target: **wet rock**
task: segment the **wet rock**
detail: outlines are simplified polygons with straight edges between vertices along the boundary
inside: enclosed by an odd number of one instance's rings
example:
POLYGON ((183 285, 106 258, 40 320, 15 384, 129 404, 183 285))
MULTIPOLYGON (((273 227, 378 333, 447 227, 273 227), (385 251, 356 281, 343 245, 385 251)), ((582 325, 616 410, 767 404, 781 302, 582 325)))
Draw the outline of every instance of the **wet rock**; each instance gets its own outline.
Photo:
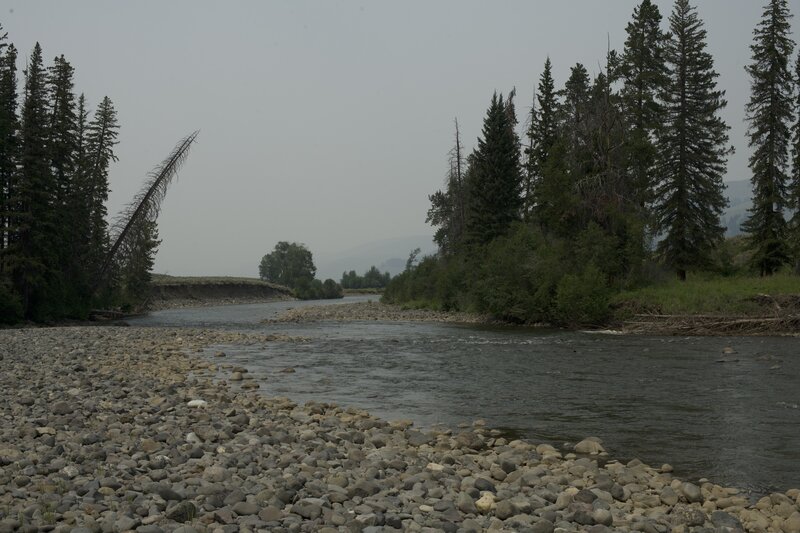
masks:
POLYGON ((710 519, 716 528, 728 528, 734 531, 745 531, 739 519, 728 513, 723 511, 715 511, 710 514, 710 519))
POLYGON ((573 447, 576 453, 596 455, 605 451, 602 445, 600 440, 596 438, 588 438, 581 441, 573 447))
POLYGON ((692 483, 688 482, 684 482, 681 486, 681 491, 685 499, 690 503, 702 503, 704 499, 700 488, 692 483))

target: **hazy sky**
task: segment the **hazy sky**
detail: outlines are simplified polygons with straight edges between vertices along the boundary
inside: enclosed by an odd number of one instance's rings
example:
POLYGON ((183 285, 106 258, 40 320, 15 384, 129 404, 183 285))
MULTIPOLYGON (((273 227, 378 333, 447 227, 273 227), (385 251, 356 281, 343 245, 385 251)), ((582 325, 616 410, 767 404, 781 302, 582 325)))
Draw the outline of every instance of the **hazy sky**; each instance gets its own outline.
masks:
MULTIPOLYGON (((178 180, 169 191, 159 222, 162 241, 155 270, 172 274, 257 275, 258 260, 281 239, 307 243, 319 265, 342 250, 371 241, 433 233, 424 221, 428 205, 427 195, 442 186, 453 135, 453 118, 458 117, 467 148, 473 147, 493 91, 518 90, 517 112, 526 112, 546 56, 552 57, 557 86, 563 85, 571 65, 580 61, 595 75, 603 64, 608 38, 613 49, 621 50, 635 0, 510 1, 498 2, 448 1, 357 2, 341 1, 73 1, 0 0, 0 20, 24 62, 38 39, 48 62, 63 52, 76 69, 76 91, 85 93, 92 108, 106 94, 115 102, 121 126, 118 162, 112 167, 110 212, 115 214, 140 186, 144 175, 165 157, 179 139, 197 128, 202 132, 178 180)), ((727 90, 729 105, 725 115, 737 153, 730 159, 728 180, 748 179, 744 108, 750 85, 742 67, 749 62, 752 32, 766 0, 696 0, 705 23, 721 87, 727 90)), ((657 1, 665 18, 673 8, 671 1, 657 1)))

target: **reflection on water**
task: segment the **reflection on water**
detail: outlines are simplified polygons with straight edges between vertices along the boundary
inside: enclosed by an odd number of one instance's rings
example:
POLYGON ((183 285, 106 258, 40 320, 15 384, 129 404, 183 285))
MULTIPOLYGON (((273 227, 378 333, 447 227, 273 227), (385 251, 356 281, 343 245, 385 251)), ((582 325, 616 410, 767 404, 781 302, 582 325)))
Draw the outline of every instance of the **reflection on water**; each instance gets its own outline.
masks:
POLYGON ((359 406, 385 418, 410 418, 423 427, 440 423, 451 426, 483 418, 489 426, 502 428, 535 440, 572 443, 586 436, 599 436, 613 456, 626 459, 636 457, 655 465, 668 461, 682 477, 701 478, 762 492, 800 486, 800 357, 796 338, 703 338, 637 337, 412 323, 327 323, 296 325, 260 325, 259 320, 300 302, 280 303, 160 312, 133 322, 137 325, 186 325, 281 332, 309 337, 308 343, 276 343, 255 347, 226 347, 229 362, 245 365, 263 379, 261 390, 267 394, 359 406), (277 372, 289 366, 297 369, 292 375, 277 372), (736 354, 722 354, 725 346, 733 346, 736 354))

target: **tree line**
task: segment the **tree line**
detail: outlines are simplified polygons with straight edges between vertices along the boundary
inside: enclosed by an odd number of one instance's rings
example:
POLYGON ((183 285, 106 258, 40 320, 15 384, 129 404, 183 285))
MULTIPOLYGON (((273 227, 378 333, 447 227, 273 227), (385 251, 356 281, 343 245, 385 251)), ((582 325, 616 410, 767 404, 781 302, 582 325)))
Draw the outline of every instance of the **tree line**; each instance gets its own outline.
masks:
MULTIPOLYGON (((727 204, 722 180, 731 151, 727 127, 720 113, 727 105, 708 46, 705 25, 688 0, 676 0, 665 25, 657 4, 644 0, 634 9, 622 51, 608 50, 604 69, 592 78, 583 64, 574 64, 564 85, 558 90, 550 59, 546 59, 521 136, 517 133, 516 92, 493 95, 476 148, 467 156, 457 120, 445 187, 431 195, 427 221, 435 227, 439 256, 426 258, 391 282, 385 294, 388 301, 416 301, 440 307, 486 311, 518 321, 601 322, 608 311, 607 296, 615 290, 656 281, 667 269, 683 281, 690 273, 719 269, 726 259, 720 217, 727 204)), ((746 69, 752 88, 747 113, 754 204, 744 225, 750 269, 765 277, 800 261, 800 56, 795 58, 786 0, 770 0, 755 30, 751 62, 746 69)))
POLYGON ((387 286, 391 279, 391 274, 388 272, 381 273, 379 269, 373 265, 362 275, 358 275, 355 270, 346 271, 342 273, 341 286, 345 289, 381 289, 387 286))
POLYGON ((311 251, 304 245, 297 242, 279 241, 271 252, 263 256, 259 265, 259 275, 262 280, 290 287, 297 298, 305 300, 320 299, 334 299, 343 297, 342 286, 330 278, 323 281, 315 278, 316 270, 311 251))
POLYGON ((71 318, 86 318, 93 305, 132 305, 145 295, 158 238, 154 219, 138 225, 133 240, 138 251, 107 270, 104 280, 98 278, 108 257, 110 240, 105 203, 109 193, 108 180, 110 165, 117 160, 115 153, 119 131, 117 113, 110 98, 104 96, 92 113, 84 94, 75 95, 74 68, 63 55, 58 55, 46 67, 41 46, 36 43, 23 71, 24 83, 20 95, 17 65, 18 52, 0 26, 0 322, 12 322, 22 318, 38 321, 71 318))

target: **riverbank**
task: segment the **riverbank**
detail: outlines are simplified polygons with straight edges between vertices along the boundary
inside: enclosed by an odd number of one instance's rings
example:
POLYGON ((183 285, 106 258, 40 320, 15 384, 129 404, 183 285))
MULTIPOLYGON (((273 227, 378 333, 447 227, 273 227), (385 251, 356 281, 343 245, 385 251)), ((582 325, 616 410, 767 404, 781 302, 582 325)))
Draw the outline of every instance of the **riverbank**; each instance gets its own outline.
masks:
POLYGON ((156 310, 241 304, 264 303, 274 301, 295 299, 289 288, 254 278, 220 277, 178 277, 163 275, 154 275, 147 307, 148 310, 156 310))
MULTIPOLYGON (((795 314, 795 308, 787 306, 781 313, 768 316, 762 314, 744 315, 665 315, 654 313, 632 314, 624 313, 629 318, 612 320, 610 324, 596 329, 607 333, 670 336, 755 336, 759 335, 778 336, 800 336, 800 314, 795 314)), ((322 306, 311 306, 292 309, 274 318, 264 320, 264 323, 304 323, 324 321, 341 321, 437 322, 482 325, 511 325, 486 315, 458 312, 445 312, 426 309, 406 309, 401 306, 370 301, 322 306)), ((541 324, 527 326, 549 327, 541 324)), ((770 307, 772 299, 765 300, 770 307)))
MULTIPOLYGON (((771 494, 752 504, 742 492, 700 480, 692 484, 675 478, 668 464, 654 469, 635 460, 625 464, 611 460, 596 440, 586 440, 565 451, 549 445, 507 440, 481 424, 457 431, 417 431, 407 421, 383 422, 361 410, 311 402, 301 407, 284 398, 267 398, 253 391, 261 385, 243 369, 224 364, 225 356, 214 344, 262 344, 286 338, 215 331, 97 327, 0 330, 0 415, 5 421, 0 430, 0 531, 226 531, 474 531, 493 530, 546 532, 583 530, 696 531, 709 527, 720 531, 750 530, 790 533, 800 529, 800 490, 771 494)), ((282 373, 267 376, 268 381, 280 381, 282 373)))
POLYGON ((291 309, 274 318, 264 320, 264 323, 297 323, 327 321, 379 321, 402 322, 433 322, 475 324, 500 324, 487 315, 481 315, 472 313, 436 311, 427 309, 407 309, 397 305, 385 304, 372 300, 365 302, 348 303, 318 306, 309 306, 291 309))

